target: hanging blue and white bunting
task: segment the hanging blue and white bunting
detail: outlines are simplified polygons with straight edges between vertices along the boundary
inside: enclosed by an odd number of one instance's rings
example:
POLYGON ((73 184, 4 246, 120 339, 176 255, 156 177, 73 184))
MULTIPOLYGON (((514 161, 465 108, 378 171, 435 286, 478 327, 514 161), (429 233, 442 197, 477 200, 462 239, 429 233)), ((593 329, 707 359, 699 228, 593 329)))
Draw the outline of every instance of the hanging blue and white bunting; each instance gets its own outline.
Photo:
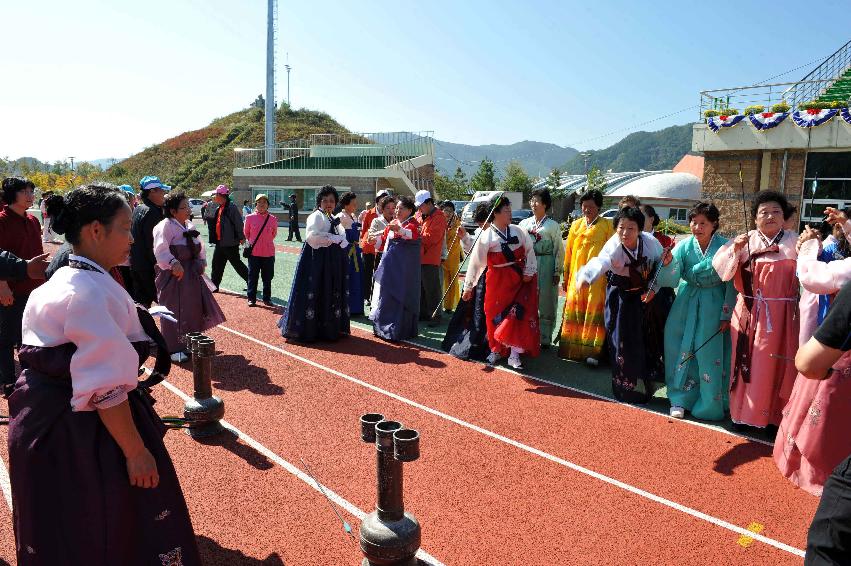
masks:
POLYGON ((838 109, 812 109, 808 110, 800 110, 792 113, 792 118, 795 124, 802 128, 811 128, 825 124, 838 114, 838 109))
POLYGON ((841 108, 840 113, 842 118, 846 123, 851 124, 851 112, 848 107, 843 107, 845 108, 841 108))
POLYGON ((753 127, 759 131, 764 131, 775 127, 785 120, 789 116, 789 112, 776 113, 774 112, 765 112, 761 113, 752 113, 747 115, 753 127))
POLYGON ((733 116, 717 116, 708 118, 708 126, 713 132, 717 132, 722 128, 728 128, 736 126, 744 119, 744 115, 735 115, 733 116))

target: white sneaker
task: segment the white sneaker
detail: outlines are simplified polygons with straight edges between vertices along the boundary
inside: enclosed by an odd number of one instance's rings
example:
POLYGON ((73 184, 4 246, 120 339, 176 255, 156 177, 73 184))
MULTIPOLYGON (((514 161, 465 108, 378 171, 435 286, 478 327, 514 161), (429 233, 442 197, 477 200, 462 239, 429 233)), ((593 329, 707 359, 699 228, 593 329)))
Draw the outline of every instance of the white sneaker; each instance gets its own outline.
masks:
POLYGON ((189 358, 187 354, 183 352, 179 352, 172 354, 170 357, 172 362, 177 363, 182 363, 186 362, 189 358))
POLYGON ((522 363, 519 355, 513 354, 508 358, 508 365, 514 369, 522 369, 522 363))
POLYGON ((591 357, 587 357, 585 361, 586 364, 591 367, 598 367, 599 365, 599 360, 595 358, 591 357))
POLYGON ((672 418, 680 419, 684 418, 685 412, 685 408, 677 406, 672 406, 669 413, 672 418))
POLYGON ((500 360, 501 356, 496 352, 491 352, 487 358, 487 363, 490 365, 494 365, 500 360))

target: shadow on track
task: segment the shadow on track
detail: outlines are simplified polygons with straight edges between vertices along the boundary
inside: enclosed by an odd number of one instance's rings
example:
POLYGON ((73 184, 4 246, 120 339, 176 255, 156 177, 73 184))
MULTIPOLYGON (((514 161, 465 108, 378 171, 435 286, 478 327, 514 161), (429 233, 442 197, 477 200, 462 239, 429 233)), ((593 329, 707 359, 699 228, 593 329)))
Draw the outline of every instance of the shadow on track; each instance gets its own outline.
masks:
POLYGON ((225 430, 224 432, 213 437, 198 439, 197 442, 208 446, 219 446, 231 452, 243 460, 256 469, 264 471, 274 468, 274 463, 268 460, 268 458, 250 446, 241 442, 236 434, 229 430, 225 430))
POLYGON ((443 361, 420 356, 424 351, 418 347, 407 343, 383 341, 377 342, 352 334, 349 337, 342 339, 335 344, 337 352, 348 354, 375 358, 377 361, 389 364, 412 364, 428 368, 442 368, 447 366, 443 361))
POLYGON ((285 566, 283 559, 276 553, 272 553, 264 559, 258 559, 247 556, 242 552, 238 550, 225 548, 215 541, 205 536, 198 535, 196 538, 203 563, 209 566, 285 566))
POLYGON ((736 444, 729 450, 715 461, 713 469, 720 474, 728 476, 734 475, 735 469, 743 465, 764 457, 771 457, 772 447, 752 442, 736 444))
POLYGON ((242 355, 237 355, 218 353, 213 363, 213 375, 212 380, 214 388, 232 392, 246 390, 261 395, 282 395, 286 392, 282 386, 272 383, 267 369, 253 364, 242 355))

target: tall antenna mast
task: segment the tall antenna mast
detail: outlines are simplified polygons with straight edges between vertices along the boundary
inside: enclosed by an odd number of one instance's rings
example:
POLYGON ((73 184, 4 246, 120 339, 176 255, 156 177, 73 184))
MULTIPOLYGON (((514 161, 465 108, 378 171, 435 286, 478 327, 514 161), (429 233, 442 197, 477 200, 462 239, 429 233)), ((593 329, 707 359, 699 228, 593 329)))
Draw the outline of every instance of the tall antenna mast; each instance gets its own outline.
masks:
POLYGON ((275 103, 275 78, 274 67, 275 45, 275 32, 276 0, 268 0, 267 33, 267 55, 266 78, 265 117, 265 161, 268 163, 275 160, 275 147, 276 143, 275 134, 276 130, 275 117, 276 104, 275 103))

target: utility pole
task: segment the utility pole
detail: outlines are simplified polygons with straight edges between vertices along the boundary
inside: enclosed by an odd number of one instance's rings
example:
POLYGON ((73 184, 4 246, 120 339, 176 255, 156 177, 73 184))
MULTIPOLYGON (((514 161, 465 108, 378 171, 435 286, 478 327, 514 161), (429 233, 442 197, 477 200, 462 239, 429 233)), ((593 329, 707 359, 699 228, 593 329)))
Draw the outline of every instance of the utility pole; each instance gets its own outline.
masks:
POLYGON ((290 104, 290 75, 291 67, 289 64, 285 64, 285 68, 287 73, 287 101, 288 107, 290 104))
POLYGON ((275 136, 275 110, 274 77, 275 24, 275 16, 276 0, 268 0, 267 31, 267 54, 266 77, 265 122, 265 163, 274 162, 276 141, 275 136))

